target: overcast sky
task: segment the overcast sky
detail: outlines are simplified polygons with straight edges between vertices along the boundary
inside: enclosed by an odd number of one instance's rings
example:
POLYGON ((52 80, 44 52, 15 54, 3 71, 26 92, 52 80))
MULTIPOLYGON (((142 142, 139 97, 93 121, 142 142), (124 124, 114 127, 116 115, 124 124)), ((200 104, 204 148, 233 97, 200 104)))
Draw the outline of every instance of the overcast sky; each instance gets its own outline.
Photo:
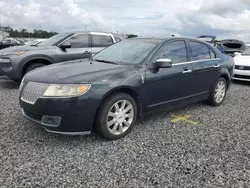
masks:
POLYGON ((185 36, 196 36, 206 34, 216 35, 220 38, 234 38, 246 41, 250 41, 250 0, 158 0, 0 0, 0 18, 2 25, 16 28, 39 29, 43 29, 60 32, 72 30, 83 30, 87 27, 88 30, 98 31, 117 32, 126 34, 133 33, 144 36, 157 36, 164 37, 173 34, 185 36))

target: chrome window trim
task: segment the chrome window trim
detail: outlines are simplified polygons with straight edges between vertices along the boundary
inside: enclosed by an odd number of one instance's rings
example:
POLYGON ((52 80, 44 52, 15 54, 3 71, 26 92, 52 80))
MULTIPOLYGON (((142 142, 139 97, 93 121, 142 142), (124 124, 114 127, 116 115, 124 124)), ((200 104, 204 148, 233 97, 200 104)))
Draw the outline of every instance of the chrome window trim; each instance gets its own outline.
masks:
POLYGON ((94 32, 90 32, 91 35, 98 35, 109 36, 113 36, 111 34, 107 33, 94 32))
POLYGON ((177 63, 171 65, 174 66, 175 66, 188 64, 201 62, 212 61, 219 60, 222 58, 216 58, 212 59, 205 59, 201 60, 191 61, 181 63, 177 63))

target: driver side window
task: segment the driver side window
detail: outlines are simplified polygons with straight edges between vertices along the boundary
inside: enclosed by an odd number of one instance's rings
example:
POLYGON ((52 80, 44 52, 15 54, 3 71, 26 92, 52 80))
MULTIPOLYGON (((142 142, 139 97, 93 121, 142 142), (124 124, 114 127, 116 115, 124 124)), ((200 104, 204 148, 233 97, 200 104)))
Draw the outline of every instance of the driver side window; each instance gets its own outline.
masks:
POLYGON ((174 41, 169 43, 168 43, 159 50, 155 58, 155 60, 162 58, 170 59, 172 60, 172 64, 176 64, 186 62, 188 61, 187 50, 186 46, 185 41, 174 41))
POLYGON ((64 42, 69 42, 71 44, 71 48, 84 48, 89 47, 89 39, 88 35, 84 34, 79 34, 77 35, 76 35, 72 37, 66 41, 64 42))

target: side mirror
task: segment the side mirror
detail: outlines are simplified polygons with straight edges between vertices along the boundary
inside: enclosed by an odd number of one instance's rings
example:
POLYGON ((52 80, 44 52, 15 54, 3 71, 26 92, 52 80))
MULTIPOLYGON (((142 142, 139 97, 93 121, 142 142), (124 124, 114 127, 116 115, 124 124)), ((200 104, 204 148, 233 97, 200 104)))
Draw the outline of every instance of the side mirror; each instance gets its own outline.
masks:
POLYGON ((68 48, 71 48, 71 44, 68 42, 66 42, 62 44, 61 43, 60 48, 64 50, 68 48))
POLYGON ((172 60, 170 59, 160 58, 162 59, 157 59, 154 64, 156 68, 168 68, 172 67, 172 60))

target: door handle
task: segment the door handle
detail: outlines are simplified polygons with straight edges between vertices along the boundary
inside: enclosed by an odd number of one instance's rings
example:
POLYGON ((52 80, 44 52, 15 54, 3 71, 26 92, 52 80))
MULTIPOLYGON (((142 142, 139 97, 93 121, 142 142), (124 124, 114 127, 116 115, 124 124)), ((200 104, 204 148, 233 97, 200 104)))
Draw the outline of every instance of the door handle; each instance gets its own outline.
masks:
POLYGON ((219 68, 220 66, 221 65, 216 65, 218 64, 214 65, 214 68, 219 68))
POLYGON ((84 54, 90 54, 92 52, 86 51, 85 50, 84 54))
POLYGON ((184 74, 191 73, 193 71, 191 70, 184 70, 182 73, 184 74))

